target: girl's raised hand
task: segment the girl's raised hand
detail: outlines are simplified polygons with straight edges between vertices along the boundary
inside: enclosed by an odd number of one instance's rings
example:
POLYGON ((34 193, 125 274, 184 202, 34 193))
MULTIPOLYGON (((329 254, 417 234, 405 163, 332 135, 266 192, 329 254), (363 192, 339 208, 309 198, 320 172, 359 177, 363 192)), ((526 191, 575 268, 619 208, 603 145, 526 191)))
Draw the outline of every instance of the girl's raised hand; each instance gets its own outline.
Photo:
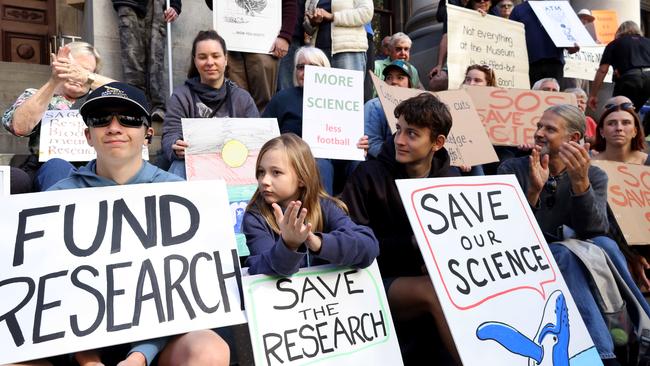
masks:
POLYGON ((276 203, 272 203, 273 212, 283 240, 288 248, 295 251, 306 241, 311 231, 312 224, 305 224, 305 220, 307 213, 307 209, 301 207, 302 203, 299 201, 291 201, 287 206, 286 210, 283 214, 281 207, 276 203))

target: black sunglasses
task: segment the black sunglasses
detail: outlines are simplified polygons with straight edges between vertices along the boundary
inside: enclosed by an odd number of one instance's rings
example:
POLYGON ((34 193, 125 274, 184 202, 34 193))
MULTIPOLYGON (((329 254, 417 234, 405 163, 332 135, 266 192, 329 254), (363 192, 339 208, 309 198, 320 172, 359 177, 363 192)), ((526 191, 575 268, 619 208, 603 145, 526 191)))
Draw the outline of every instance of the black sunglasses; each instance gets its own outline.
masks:
POLYGON ((86 123, 88 127, 104 127, 109 125, 114 117, 117 118, 118 122, 124 127, 137 128, 141 127, 143 124, 147 126, 147 120, 145 116, 139 116, 139 117, 114 113, 108 113, 110 114, 93 115, 89 115, 86 119, 86 123))
POLYGON ((618 104, 610 103, 605 105, 604 108, 606 112, 617 110, 619 110, 630 111, 635 112, 635 108, 633 103, 627 102, 623 102, 625 103, 618 104))
POLYGON ((546 207, 551 208, 554 206, 556 200, 555 198, 555 194, 557 191, 558 185, 559 179, 560 181, 560 176, 549 176, 549 178, 545 184, 544 187, 545 191, 550 194, 546 199, 545 204, 546 202, 546 207))

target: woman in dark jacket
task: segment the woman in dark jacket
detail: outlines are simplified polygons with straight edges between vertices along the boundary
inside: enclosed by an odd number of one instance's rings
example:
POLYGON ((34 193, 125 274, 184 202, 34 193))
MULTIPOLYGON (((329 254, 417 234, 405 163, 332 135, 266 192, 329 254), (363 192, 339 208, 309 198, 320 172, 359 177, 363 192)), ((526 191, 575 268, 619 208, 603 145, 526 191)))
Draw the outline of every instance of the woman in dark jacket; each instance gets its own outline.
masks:
POLYGON ((227 63, 227 51, 224 39, 213 30, 199 32, 193 42, 192 51, 192 60, 188 74, 188 78, 183 85, 175 89, 167 104, 167 110, 163 124, 162 147, 165 157, 172 163, 169 171, 182 177, 186 177, 184 162, 185 150, 189 145, 183 138, 181 118, 202 118, 225 117, 255 118, 259 117, 259 113, 252 98, 249 93, 226 78, 224 74, 227 63))

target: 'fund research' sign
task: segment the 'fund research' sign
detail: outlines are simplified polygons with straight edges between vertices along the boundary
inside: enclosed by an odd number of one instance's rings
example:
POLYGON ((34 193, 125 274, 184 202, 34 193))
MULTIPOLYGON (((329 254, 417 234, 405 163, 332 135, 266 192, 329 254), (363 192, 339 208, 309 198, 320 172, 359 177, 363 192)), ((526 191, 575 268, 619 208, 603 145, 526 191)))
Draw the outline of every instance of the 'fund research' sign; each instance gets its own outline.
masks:
POLYGON ((0 201, 0 290, 0 365, 101 347, 245 322, 241 294, 241 277, 225 184, 222 180, 147 184, 68 190, 11 196, 0 201))

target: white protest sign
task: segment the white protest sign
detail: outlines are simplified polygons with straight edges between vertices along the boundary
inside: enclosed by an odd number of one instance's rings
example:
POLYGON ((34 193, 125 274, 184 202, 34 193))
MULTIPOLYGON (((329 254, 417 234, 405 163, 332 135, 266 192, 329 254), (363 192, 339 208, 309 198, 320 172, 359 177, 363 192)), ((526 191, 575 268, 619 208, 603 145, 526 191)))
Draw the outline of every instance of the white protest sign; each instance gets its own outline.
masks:
POLYGON ((364 160, 364 155, 362 150, 355 146, 364 133, 363 72, 351 70, 310 66, 305 66, 303 108, 303 122, 302 137, 309 145, 315 158, 323 158, 349 160, 364 160))
POLYGON ((490 15, 482 16, 476 11, 447 4, 448 20, 448 65, 449 89, 457 89, 464 81, 466 68, 473 64, 487 65, 495 71, 497 86, 507 88, 517 88, 526 89, 530 88, 528 72, 529 68, 524 27, 521 23, 490 15))
POLYGON ((573 47, 577 43, 580 47, 587 46, 596 46, 595 42, 582 23, 568 1, 530 1, 528 2, 548 34, 557 47, 573 47))
MULTIPOLYGON (((54 158, 58 158, 72 162, 85 162, 96 158, 95 149, 88 144, 84 132, 86 126, 78 110, 53 110, 46 111, 41 121, 39 155, 39 161, 44 162, 54 158)), ((148 160, 149 153, 147 147, 143 145, 142 158, 148 160)))
POLYGON ((259 366, 264 365, 268 366, 285 364, 296 365, 403 365, 401 355, 381 277, 376 262, 366 269, 355 269, 326 266, 304 268, 292 276, 284 278, 262 275, 244 276, 244 293, 255 362, 259 366))
MULTIPOLYGON (((569 54, 565 49, 564 54, 565 59, 564 72, 564 77, 576 78, 593 81, 597 71, 600 66, 600 62, 605 46, 594 46, 592 47, 581 47, 577 53, 569 54)), ((612 83, 613 68, 610 67, 604 81, 604 82, 612 83)))
POLYGON ((427 268, 463 364, 468 365, 569 365, 601 365, 600 359, 556 263, 516 178, 512 174, 480 177, 395 180, 427 268))
POLYGON ((0 320, 0 364, 11 363, 209 328, 244 323, 245 317, 241 295, 241 276, 224 181, 158 183, 69 190, 12 196, 1 201, 0 232, 5 233, 0 240, 0 320))
POLYGON ((96 154, 94 148, 88 144, 84 132, 86 126, 81 117, 78 110, 54 110, 52 111, 46 111, 41 121, 39 155, 39 161, 43 162, 53 158, 60 158, 69 161, 76 162, 89 161, 96 158, 96 154))
POLYGON ((0 166, 0 196, 7 195, 11 194, 10 193, 10 167, 8 166, 0 166))
POLYGON ((276 118, 182 118, 183 137, 189 145, 185 154, 187 180, 225 179, 228 186, 257 184, 255 163, 261 147, 269 140, 280 135, 278 124, 276 118))
POLYGON ((226 41, 228 50, 233 51, 268 54, 273 46, 282 25, 282 1, 277 0, 263 1, 220 0, 212 1, 216 22, 216 30, 226 41))

